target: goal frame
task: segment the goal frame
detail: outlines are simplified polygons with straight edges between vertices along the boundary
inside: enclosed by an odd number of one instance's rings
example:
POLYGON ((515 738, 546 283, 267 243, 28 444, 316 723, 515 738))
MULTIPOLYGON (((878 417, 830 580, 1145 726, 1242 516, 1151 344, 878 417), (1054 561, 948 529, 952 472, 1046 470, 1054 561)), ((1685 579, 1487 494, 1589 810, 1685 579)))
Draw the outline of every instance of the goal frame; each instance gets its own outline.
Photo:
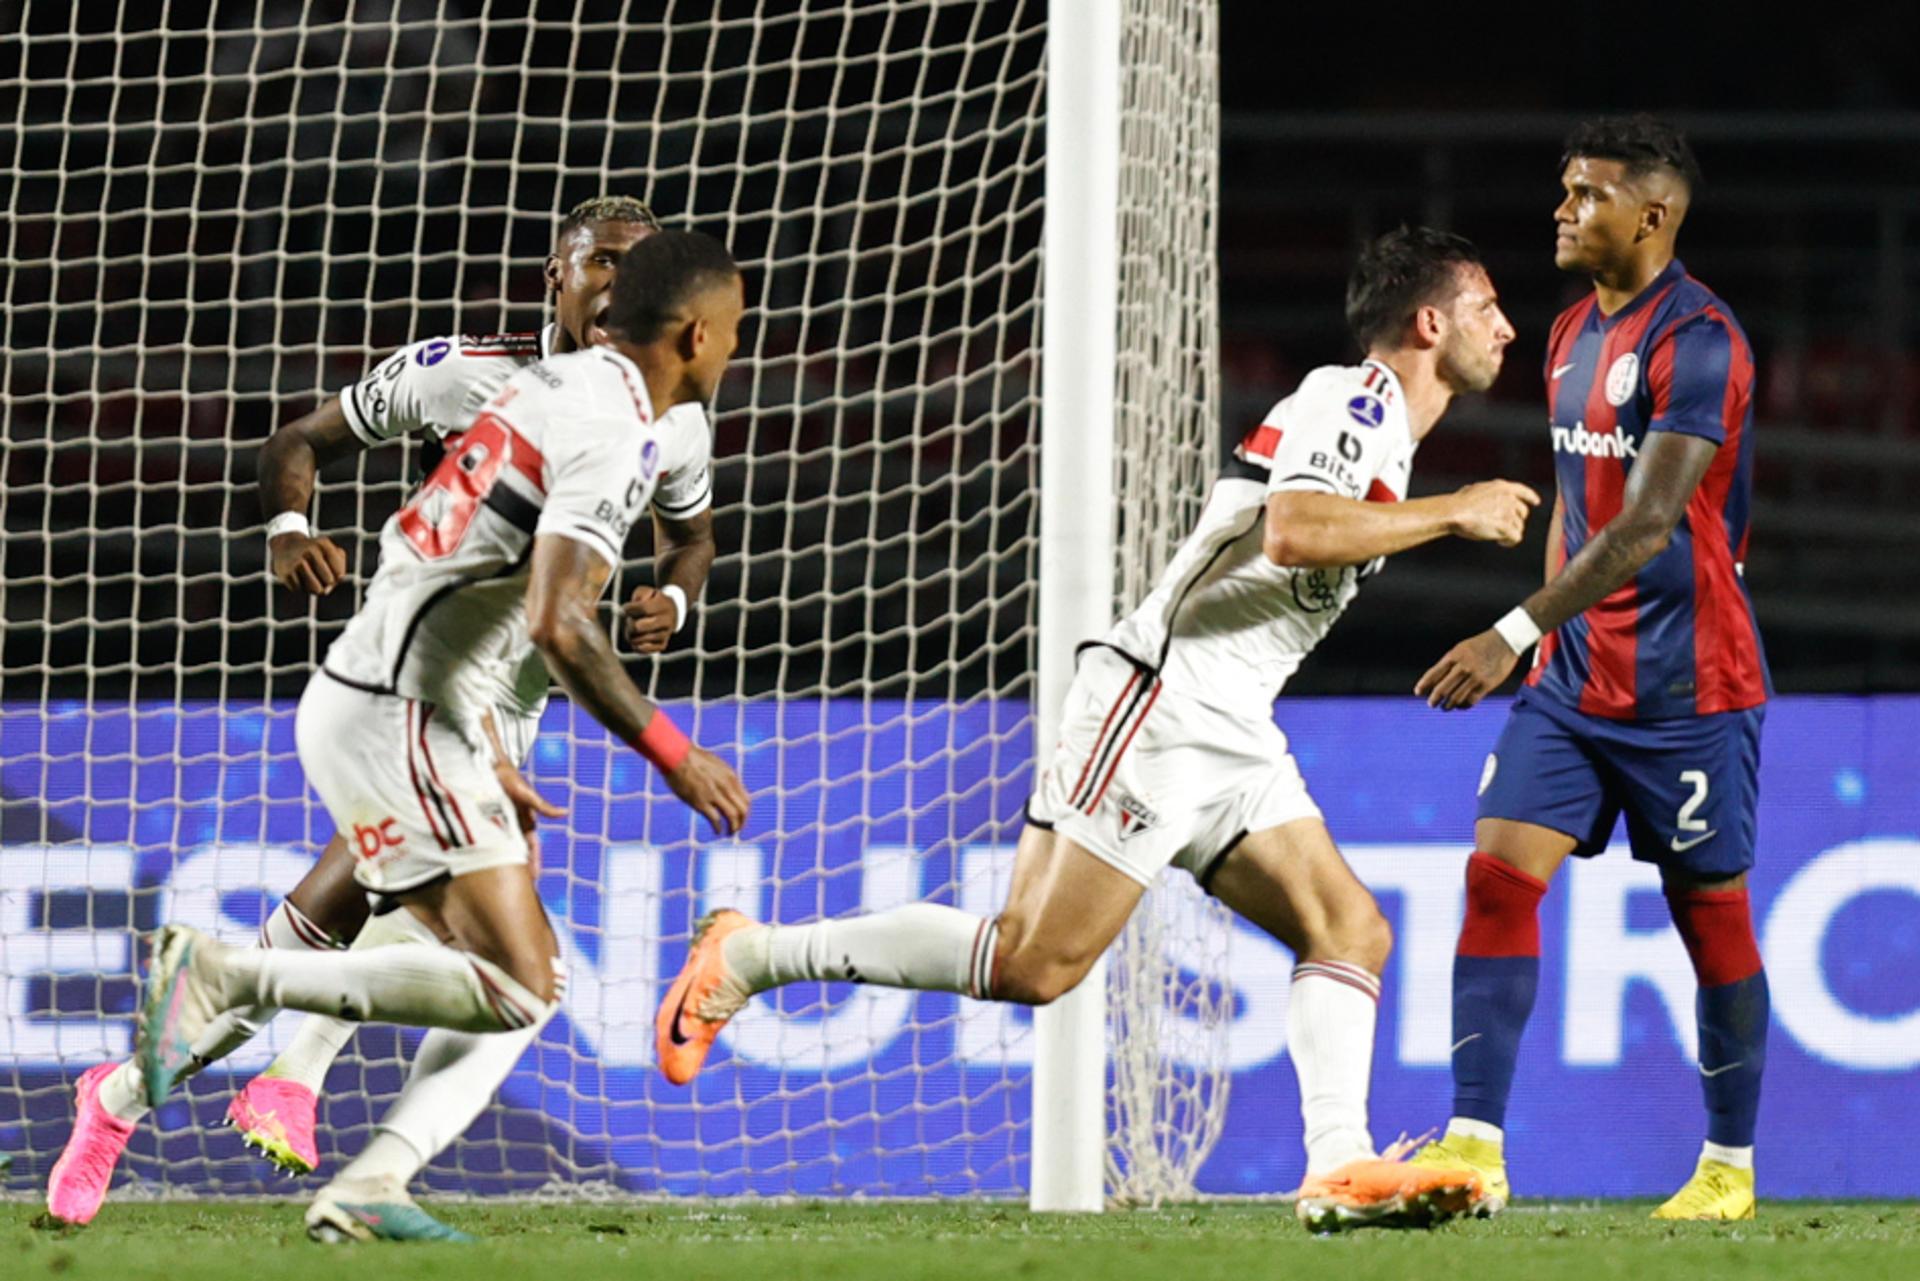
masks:
MULTIPOLYGON (((1073 676, 1076 646, 1113 622, 1115 568, 1114 449, 1117 339, 1122 0, 1078 0, 1049 8, 1046 63, 1046 193, 1044 229, 1037 673, 1034 744, 1036 761, 1058 737, 1060 709, 1073 676)), ((1039 1212, 1099 1212, 1104 1206, 1107 963, 1104 955, 1075 989, 1034 1013, 1035 1059, 1032 1080, 1029 1205, 1039 1212)))

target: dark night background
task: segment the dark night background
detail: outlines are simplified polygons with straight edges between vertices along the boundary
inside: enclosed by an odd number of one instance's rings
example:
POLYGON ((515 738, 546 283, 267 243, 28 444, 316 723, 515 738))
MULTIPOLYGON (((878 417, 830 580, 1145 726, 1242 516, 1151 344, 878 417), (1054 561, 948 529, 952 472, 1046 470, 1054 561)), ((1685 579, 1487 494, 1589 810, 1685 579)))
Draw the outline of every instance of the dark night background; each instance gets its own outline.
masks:
MULTIPOLYGON (((765 129, 647 130, 645 121, 775 105, 764 90, 722 75, 703 97, 700 70, 748 56, 739 31, 679 40, 476 39, 470 69, 415 92, 387 66, 446 56, 427 22, 326 72, 249 95, 244 59, 188 34, 161 45, 107 7, 0 6, 11 26, 53 37, 79 22, 82 40, 0 41, 0 191, 8 197, 4 543, 7 698, 133 690, 150 697, 295 694, 317 650, 312 612, 264 587, 251 487, 254 449, 267 433, 413 334, 533 326, 552 209, 591 193, 591 170, 615 153, 652 157, 645 190, 660 208, 710 218, 777 200, 769 159, 795 143, 765 129), (437 113, 417 167, 385 165, 410 114, 437 113), (739 183, 698 180, 715 150, 750 167, 739 183), (553 161, 508 177, 513 146, 553 161)), ((1520 335, 1492 394, 1458 406, 1420 451, 1416 493, 1495 475, 1550 480, 1538 368, 1549 320, 1582 289, 1550 265, 1560 137, 1584 113, 1647 108, 1688 127, 1708 179, 1680 240, 1684 259, 1741 317, 1759 359, 1757 503, 1747 573, 1781 690, 1920 689, 1916 490, 1920 488, 1920 27, 1905 4, 1840 5, 1814 23, 1672 5, 1654 15, 1593 3, 1349 24, 1341 36, 1303 34, 1281 6, 1232 0, 1224 6, 1222 190, 1223 439, 1234 437, 1316 364, 1352 359, 1341 318, 1342 280, 1357 244, 1405 220, 1441 224, 1478 241, 1520 335)), ((717 407, 722 549, 705 609, 704 692, 1018 689, 1026 678, 1027 553, 1017 543, 1032 510, 1033 444, 1019 427, 1019 379, 1031 375, 1031 306, 997 315, 994 298, 1032 296, 1031 261, 982 296, 941 292, 966 268, 930 249, 906 256, 942 287, 911 304, 929 327, 997 326, 1010 387, 959 380, 955 431, 932 430, 907 406, 916 378, 981 354, 924 343, 917 356, 856 355, 831 376, 872 394, 828 415, 805 400, 770 411, 767 387, 805 384, 818 351, 902 322, 861 297, 885 275, 863 255, 919 236, 918 205, 900 217, 832 225, 854 251, 803 281, 767 273, 761 385, 736 374, 717 407)), ((1439 543, 1401 557, 1362 596, 1291 691, 1399 693, 1452 642, 1487 625, 1538 581, 1544 520, 1521 552, 1439 543)), ((1036 157, 1001 140, 954 158, 981 173, 980 210, 1006 210, 1008 245, 1037 239, 1036 157)), ((826 193, 912 192, 940 177, 925 159, 882 158, 823 134, 811 172, 826 193)), ((359 488, 337 484, 320 509, 323 528, 375 530, 414 462, 382 450, 359 488)), ((1011 41, 999 66, 942 71, 965 93, 988 70, 1018 88, 976 108, 1013 116, 1031 104, 1037 41, 1011 41)), ((949 5, 909 42, 1033 23, 1036 7, 949 5)), ((792 231, 748 215, 727 224, 742 261, 806 251, 792 231)), ((649 19, 649 5, 521 3, 486 8, 509 27, 518 16, 649 19)), ((657 690, 677 693, 697 679, 687 649, 656 667, 657 690)), ((266 27, 347 9, 265 2, 266 27)), ((175 31, 218 29, 205 3, 171 6, 175 31)), ((826 92, 825 72, 807 71, 798 98, 826 92)), ((350 606, 337 598, 317 615, 334 626, 350 606)), ((876 98, 902 86, 874 75, 876 98)))

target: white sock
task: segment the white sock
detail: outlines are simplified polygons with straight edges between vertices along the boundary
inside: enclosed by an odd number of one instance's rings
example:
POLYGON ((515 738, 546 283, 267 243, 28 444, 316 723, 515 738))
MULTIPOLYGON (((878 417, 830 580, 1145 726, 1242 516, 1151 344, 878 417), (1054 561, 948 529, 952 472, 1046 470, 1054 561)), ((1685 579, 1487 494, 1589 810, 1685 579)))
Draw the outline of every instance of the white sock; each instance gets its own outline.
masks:
MULTIPOLYGON (((193 1046, 195 1072, 226 1057, 256 1035, 279 1011, 268 1005, 254 1005, 225 1011, 203 1032, 193 1046)), ((340 942, 314 922, 289 901, 283 899, 262 923, 258 943, 259 947, 292 951, 325 952, 340 949, 340 942)))
POLYGON ((1446 1133, 1480 1140, 1502 1146, 1504 1141, 1504 1130, 1500 1127, 1475 1118, 1457 1117, 1450 1118, 1446 1133))
POLYGON ((1716 1161, 1738 1169, 1753 1170, 1754 1149, 1751 1145, 1743 1147, 1728 1147, 1708 1141, 1703 1144, 1702 1159, 1716 1161))
MULTIPOLYGON (((430 1159, 430 1154, 419 1152, 404 1138, 384 1128, 377 1129, 366 1147, 330 1180, 330 1185, 371 1182, 392 1184, 402 1190, 430 1159)), ((505 1039, 519 1034, 500 1034, 485 1039, 505 1039)), ((434 1029, 428 1036, 444 1034, 445 1029, 434 1029)), ((450 1035, 467 1035, 471 1034, 446 1033, 450 1035)))
MULTIPOLYGON (((372 947, 340 953, 296 954, 277 949, 229 951, 225 956, 224 994, 237 1004, 263 1003, 362 1022, 372 1021, 479 1032, 513 1030, 536 1024, 546 1018, 546 1005, 505 971, 480 957, 442 946, 372 947)), ((408 923, 375 925, 406 914, 403 910, 368 922, 366 930, 406 932, 408 923)))
POLYGON ((146 1101, 143 1075, 133 1059, 124 1062, 101 1080, 97 1088, 96 1099, 102 1108, 117 1119, 127 1122, 136 1122, 151 1110, 146 1101))
MULTIPOLYGON (((318 1095, 333 1062, 355 1033, 359 1024, 322 1014, 309 1014, 300 1024, 291 1043, 274 1060, 264 1072, 264 1076, 295 1081, 318 1095)), ((403 908, 369 918, 352 945, 353 950, 412 943, 441 946, 430 930, 403 908)))
POLYGON ((1303 962, 1294 969, 1287 1020, 1287 1043, 1299 1082, 1308 1173, 1319 1174, 1376 1154, 1368 1127, 1367 1105, 1380 979, 1362 967, 1338 961, 1303 962))
MULTIPOLYGON (((434 1028, 421 1042, 402 1093, 379 1122, 373 1140, 336 1177, 341 1180, 394 1179, 403 1187, 436 1155, 462 1134, 491 1100, 545 1023, 505 1033, 477 1034, 434 1028)), ((566 973, 563 963, 554 961, 557 994, 564 995, 566 973)))
MULTIPOLYGON (((244 1006, 219 1015, 196 1042, 193 1051, 195 1057, 184 1077, 226 1057, 257 1034, 277 1011, 268 1006, 244 1006)), ((282 900, 260 926, 258 947, 311 951, 336 949, 338 943, 287 900, 282 900)), ((102 1107, 121 1121, 137 1121, 149 1112, 142 1076, 137 1065, 130 1059, 101 1081, 97 1097, 102 1107)))
POLYGON ((764 926, 735 933, 724 942, 726 964, 756 992, 803 980, 850 981, 909 989, 954 992, 988 1000, 997 929, 994 921, 942 905, 921 902, 872 914, 792 926, 764 926))

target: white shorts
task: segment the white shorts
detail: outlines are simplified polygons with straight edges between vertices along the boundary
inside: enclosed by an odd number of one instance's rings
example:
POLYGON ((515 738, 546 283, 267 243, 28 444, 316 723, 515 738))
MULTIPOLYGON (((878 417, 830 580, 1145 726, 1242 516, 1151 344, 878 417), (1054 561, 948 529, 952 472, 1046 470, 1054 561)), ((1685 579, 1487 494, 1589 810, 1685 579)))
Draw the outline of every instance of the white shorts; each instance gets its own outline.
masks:
POLYGON ((355 857, 355 879, 369 891, 391 894, 417 888, 442 877, 527 862, 529 851, 491 764, 492 754, 486 744, 472 744, 430 703, 352 688, 322 671, 310 679, 297 710, 296 731, 297 752, 307 780, 319 795, 355 857))
POLYGON ((1085 649, 1063 707, 1060 738, 1028 804, 1028 821, 1063 835, 1144 886, 1171 863, 1201 879, 1244 836, 1300 819, 1321 817, 1281 732, 1270 719, 1235 716, 1167 688, 1156 676, 1103 645, 1085 649))

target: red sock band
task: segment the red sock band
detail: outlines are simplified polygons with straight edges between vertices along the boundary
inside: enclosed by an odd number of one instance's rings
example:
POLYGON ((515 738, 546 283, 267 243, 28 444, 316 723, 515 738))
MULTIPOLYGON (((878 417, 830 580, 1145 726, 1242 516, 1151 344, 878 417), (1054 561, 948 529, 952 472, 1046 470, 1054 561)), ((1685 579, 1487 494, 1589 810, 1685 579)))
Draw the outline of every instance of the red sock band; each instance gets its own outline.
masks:
POLYGON ((691 749, 691 742, 662 709, 658 707, 644 729, 632 745, 635 750, 664 774, 671 774, 685 760, 691 749))
POLYGON ((1760 972, 1763 966, 1752 925, 1748 891, 1742 888, 1730 890, 1669 890, 1667 896, 1672 917, 1691 959, 1700 986, 1714 987, 1740 981, 1760 972))
POLYGON ((1538 957, 1540 947, 1537 907, 1547 888, 1547 883, 1488 855, 1477 852, 1472 855, 1466 869, 1466 910, 1456 954, 1477 957, 1538 957))

